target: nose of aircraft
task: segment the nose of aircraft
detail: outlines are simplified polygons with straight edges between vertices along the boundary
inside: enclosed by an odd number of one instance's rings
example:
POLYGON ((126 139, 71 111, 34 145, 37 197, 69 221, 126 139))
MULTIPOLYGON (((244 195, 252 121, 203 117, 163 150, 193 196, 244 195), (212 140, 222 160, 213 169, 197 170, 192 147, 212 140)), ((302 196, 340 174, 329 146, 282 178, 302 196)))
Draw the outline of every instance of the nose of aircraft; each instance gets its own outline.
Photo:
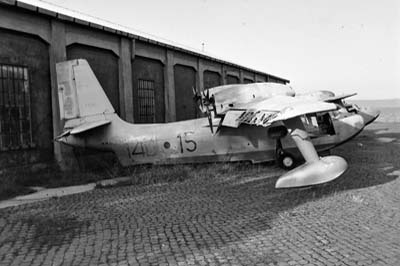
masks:
POLYGON ((367 107, 361 107, 359 111, 359 113, 362 117, 364 121, 365 125, 365 126, 371 123, 380 115, 380 111, 373 108, 367 107))

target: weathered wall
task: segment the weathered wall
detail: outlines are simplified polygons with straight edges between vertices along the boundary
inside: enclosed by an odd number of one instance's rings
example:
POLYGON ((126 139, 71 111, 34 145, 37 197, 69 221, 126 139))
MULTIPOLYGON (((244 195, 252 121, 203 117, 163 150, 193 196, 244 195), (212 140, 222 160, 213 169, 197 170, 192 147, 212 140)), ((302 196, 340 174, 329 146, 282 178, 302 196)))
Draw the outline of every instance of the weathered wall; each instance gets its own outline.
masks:
POLYGON ((0 29, 0 63, 24 66, 28 67, 30 83, 29 85, 31 101, 31 127, 34 146, 24 150, 7 152, 0 152, 0 165, 5 167, 10 166, 15 166, 43 161, 50 161, 52 158, 52 119, 51 105, 50 86, 49 61, 48 45, 42 40, 35 36, 30 35, 8 30, 0 29))

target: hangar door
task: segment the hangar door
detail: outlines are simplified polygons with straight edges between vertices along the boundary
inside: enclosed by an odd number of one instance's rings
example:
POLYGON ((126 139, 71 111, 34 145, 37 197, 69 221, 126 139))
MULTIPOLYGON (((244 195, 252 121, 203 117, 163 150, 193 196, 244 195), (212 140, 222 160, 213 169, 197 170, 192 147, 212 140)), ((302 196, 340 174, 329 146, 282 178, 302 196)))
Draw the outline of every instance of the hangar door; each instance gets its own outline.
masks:
POLYGON ((231 75, 227 75, 226 81, 227 79, 227 84, 239 84, 240 82, 238 77, 236 76, 231 75))
POLYGON ((0 152, 0 165, 3 167, 12 166, 51 160, 52 156, 53 143, 50 75, 49 66, 48 45, 38 37, 22 33, 0 29, 0 152), (7 152, 12 150, 20 152, 7 152))
POLYGON ((246 84, 254 83, 254 81, 250 79, 246 78, 244 78, 243 83, 246 84))
POLYGON ((221 85, 221 77, 219 73, 217 72, 205 70, 203 74, 204 83, 203 85, 204 89, 212 88, 221 85))
POLYGON ((193 119, 196 118, 197 112, 197 107, 193 100, 193 89, 191 88, 196 88, 196 80, 195 76, 196 72, 193 68, 187 66, 179 65, 175 65, 174 68, 175 92, 176 117, 177 121, 193 119))
POLYGON ((160 61, 136 56, 132 63, 133 90, 134 112, 134 119, 135 123, 160 123, 165 121, 164 87, 164 78, 163 65, 160 61))
POLYGON ((76 59, 86 59, 110 101, 115 110, 117 114, 120 114, 119 97, 119 77, 118 58, 112 51, 95 47, 79 44, 73 44, 67 47, 67 60, 76 59))

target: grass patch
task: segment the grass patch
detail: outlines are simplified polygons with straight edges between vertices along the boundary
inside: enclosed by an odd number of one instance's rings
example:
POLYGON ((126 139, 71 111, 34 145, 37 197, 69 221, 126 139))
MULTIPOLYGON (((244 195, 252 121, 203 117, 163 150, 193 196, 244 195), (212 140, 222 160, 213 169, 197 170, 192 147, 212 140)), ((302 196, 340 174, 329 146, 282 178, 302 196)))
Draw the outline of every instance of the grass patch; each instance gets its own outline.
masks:
POLYGON ((16 169, 3 170, 0 174, 0 201, 9 198, 34 192, 30 187, 42 187, 51 188, 85 184, 118 177, 125 176, 130 177, 129 181, 124 183, 124 185, 149 185, 168 182, 181 182, 190 179, 229 178, 238 178, 241 176, 258 173, 266 165, 253 165, 248 162, 239 162, 235 163, 209 163, 194 165, 190 164, 184 165, 142 165, 133 167, 123 168, 116 164, 110 168, 97 171, 75 171, 63 172, 56 167, 47 167, 34 172, 28 167, 16 169))
POLYGON ((0 200, 2 200, 13 197, 17 195, 29 194, 30 193, 34 192, 34 190, 30 188, 23 185, 19 184, 17 175, 13 175, 5 174, 0 177, 0 200))
POLYGON ((64 172, 54 166, 55 167, 47 167, 34 172, 28 167, 24 167, 16 169, 10 169, 2 170, 0 174, 0 200, 15 197, 13 196, 28 194, 36 191, 29 187, 42 187, 51 188, 85 184, 98 181, 103 179, 115 177, 116 176, 110 176, 110 172, 99 172, 91 171, 84 172, 72 171, 64 172))
POLYGON ((254 165, 248 162, 237 162, 235 163, 212 163, 198 164, 176 165, 168 165, 164 166, 160 165, 151 166, 151 165, 132 167, 127 170, 127 176, 131 177, 131 184, 138 185, 147 185, 166 182, 181 182, 190 179, 201 179, 201 180, 213 178, 226 178, 233 179, 249 175, 253 175, 259 173, 263 169, 265 169, 265 164, 260 164, 254 165))

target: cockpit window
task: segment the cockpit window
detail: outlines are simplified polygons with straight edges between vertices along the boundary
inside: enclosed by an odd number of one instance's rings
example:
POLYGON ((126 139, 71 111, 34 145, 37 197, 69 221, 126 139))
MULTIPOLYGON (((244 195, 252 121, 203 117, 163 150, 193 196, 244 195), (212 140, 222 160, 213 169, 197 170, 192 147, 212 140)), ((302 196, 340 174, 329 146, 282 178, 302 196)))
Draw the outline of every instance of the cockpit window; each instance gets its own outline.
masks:
POLYGON ((354 104, 348 104, 344 106, 346 107, 346 109, 348 112, 357 114, 359 112, 360 108, 358 105, 354 104))
POLYGON ((306 130, 312 138, 321 137, 319 136, 328 135, 334 135, 335 133, 334 127, 329 113, 315 113, 311 114, 308 114, 301 117, 301 119, 304 125, 306 130))

